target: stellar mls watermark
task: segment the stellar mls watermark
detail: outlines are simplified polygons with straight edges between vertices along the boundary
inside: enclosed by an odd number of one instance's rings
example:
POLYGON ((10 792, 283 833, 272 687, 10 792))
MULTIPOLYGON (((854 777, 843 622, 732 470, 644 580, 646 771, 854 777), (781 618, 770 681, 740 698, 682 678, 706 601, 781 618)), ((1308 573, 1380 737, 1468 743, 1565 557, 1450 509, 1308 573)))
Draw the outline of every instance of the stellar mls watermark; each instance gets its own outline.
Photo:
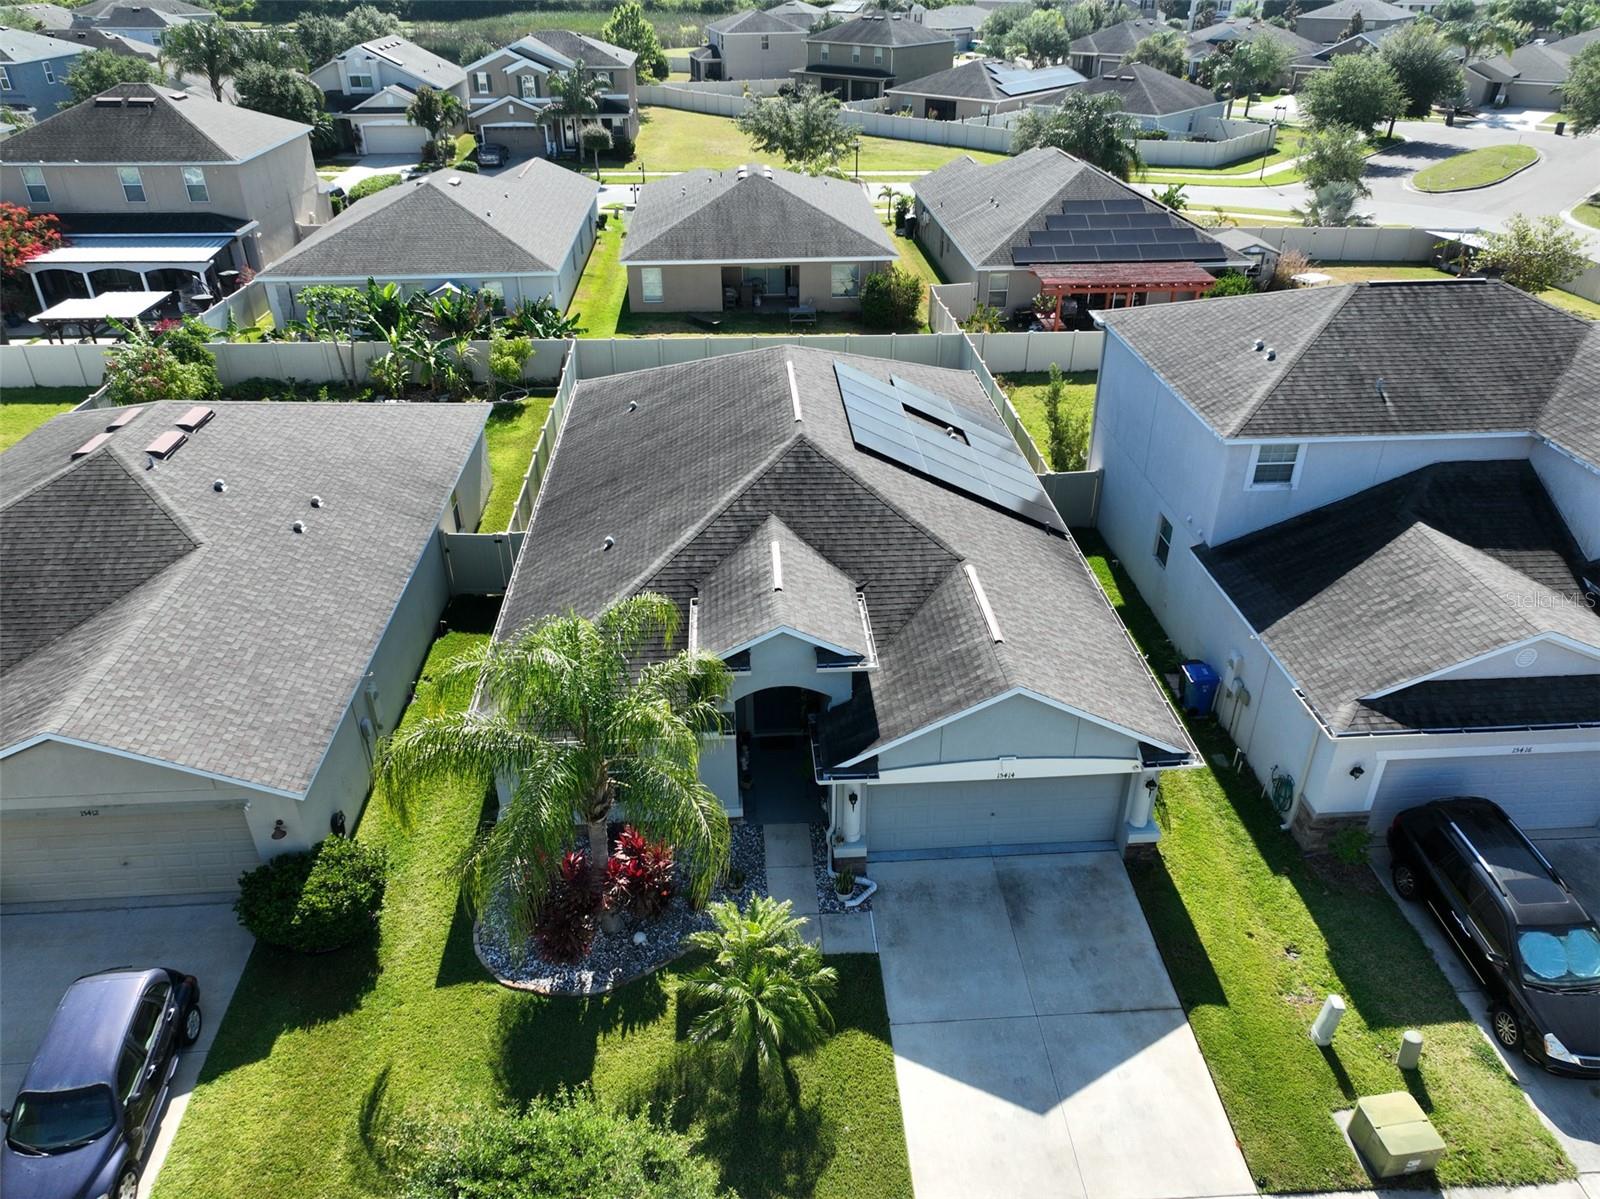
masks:
POLYGON ((1520 610, 1553 610, 1577 606, 1592 611, 1600 610, 1600 598, 1593 593, 1585 591, 1566 593, 1545 590, 1513 592, 1507 597, 1514 608, 1520 610))

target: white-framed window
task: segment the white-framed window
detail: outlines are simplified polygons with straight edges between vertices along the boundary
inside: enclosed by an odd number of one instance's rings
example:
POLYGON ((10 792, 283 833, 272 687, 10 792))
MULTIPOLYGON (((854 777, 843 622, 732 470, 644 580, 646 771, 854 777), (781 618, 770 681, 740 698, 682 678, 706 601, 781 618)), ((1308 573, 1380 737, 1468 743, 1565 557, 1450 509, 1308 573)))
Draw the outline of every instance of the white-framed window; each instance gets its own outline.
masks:
POLYGON ((640 273, 642 299, 646 303, 661 303, 664 299, 664 290, 662 269, 658 267, 642 267, 640 273))
POLYGON ((184 167, 182 173, 189 201, 195 203, 209 203, 208 187, 203 169, 198 167, 184 167))
POLYGON ((480 291, 488 293, 498 298, 503 301, 505 296, 504 285, 503 281, 497 280, 482 280, 480 287, 480 291))
POLYGON ((765 34, 761 35, 761 43, 760 47, 762 51, 766 51, 770 50, 770 36, 765 34))
POLYGON ((827 64, 830 60, 830 49, 829 44, 824 43, 819 45, 819 61, 827 64))
POLYGON ((478 95, 488 95, 491 91, 491 83, 489 71, 474 71, 472 77, 474 93, 478 95))
POLYGON ((861 57, 861 48, 859 45, 851 46, 851 57, 852 63, 859 64, 861 57))
POLYGON ((1169 558, 1173 527, 1169 519, 1163 514, 1158 514, 1158 525, 1153 552, 1155 558, 1160 566, 1165 569, 1169 558))
POLYGON ((882 47, 875 47, 873 54, 873 61, 876 66, 882 66, 884 59, 884 51, 882 47))
POLYGON ((20 169, 28 198, 30 203, 48 203, 50 199, 50 194, 41 168, 36 166, 25 166, 20 169))
POLYGON ((118 176, 126 201, 132 203, 145 203, 147 198, 139 169, 135 167, 120 167, 118 171, 118 176))
POLYGON ((349 86, 351 91, 371 91, 373 87, 373 76, 369 73, 350 72, 349 77, 349 86))
POLYGON ((538 81, 536 76, 529 73, 523 73, 518 76, 518 93, 521 98, 525 99, 538 98, 538 81))
POLYGON ((48 85, 53 85, 56 81, 53 65, 53 63, 47 60, 41 63, 44 82, 48 85))
POLYGON ((860 265, 855 263, 836 263, 831 265, 831 297, 836 298, 854 298, 859 295, 860 285, 860 265))
POLYGON ((12 83, 8 71, 4 66, 0 66, 0 92, 8 92, 12 90, 12 83))
POLYGON ((1300 462, 1300 444, 1265 444, 1255 446, 1250 467, 1248 489, 1291 489, 1297 485, 1300 462))
POLYGON ((989 276, 986 302, 989 307, 1004 311, 1008 305, 1008 279, 1006 275, 997 273, 989 276))
POLYGON ((613 84, 613 77, 610 71, 596 71, 592 73, 594 78, 604 86, 610 88, 613 84))

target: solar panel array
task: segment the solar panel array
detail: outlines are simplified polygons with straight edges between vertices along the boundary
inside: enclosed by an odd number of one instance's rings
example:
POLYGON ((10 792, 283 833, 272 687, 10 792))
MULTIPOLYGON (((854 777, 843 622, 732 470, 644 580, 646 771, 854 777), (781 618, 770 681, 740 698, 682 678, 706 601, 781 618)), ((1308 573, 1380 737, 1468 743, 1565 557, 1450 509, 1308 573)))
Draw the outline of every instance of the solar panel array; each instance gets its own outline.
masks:
POLYGON ((1068 87, 1086 80, 1086 76, 1068 66, 1056 66, 1032 70, 1022 68, 988 65, 988 71, 996 87, 1003 95, 1010 96, 1023 95, 1045 90, 1068 87))
POLYGON ((952 404, 949 400, 894 375, 888 383, 837 361, 834 367, 855 444, 863 450, 889 460, 962 493, 1048 529, 1063 530, 1061 519, 1001 421, 952 404))
POLYGON ((1219 262, 1228 257, 1225 248, 1160 205, 1135 198, 1063 201, 1061 214, 1046 216, 1044 229, 1029 232, 1029 245, 1012 248, 1013 264, 1132 262, 1219 262))

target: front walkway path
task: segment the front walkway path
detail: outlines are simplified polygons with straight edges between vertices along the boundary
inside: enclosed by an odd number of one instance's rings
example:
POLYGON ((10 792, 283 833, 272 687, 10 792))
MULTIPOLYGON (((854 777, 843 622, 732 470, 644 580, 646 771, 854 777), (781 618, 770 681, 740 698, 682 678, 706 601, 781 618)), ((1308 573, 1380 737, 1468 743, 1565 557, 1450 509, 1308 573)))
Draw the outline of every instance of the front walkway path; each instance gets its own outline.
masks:
POLYGON ((872 913, 868 911, 843 914, 819 914, 816 880, 813 865, 809 826, 801 823, 781 823, 763 825, 766 851, 766 874, 769 894, 777 900, 790 900, 795 914, 807 918, 805 932, 808 940, 820 946, 825 954, 877 953, 877 946, 872 913))

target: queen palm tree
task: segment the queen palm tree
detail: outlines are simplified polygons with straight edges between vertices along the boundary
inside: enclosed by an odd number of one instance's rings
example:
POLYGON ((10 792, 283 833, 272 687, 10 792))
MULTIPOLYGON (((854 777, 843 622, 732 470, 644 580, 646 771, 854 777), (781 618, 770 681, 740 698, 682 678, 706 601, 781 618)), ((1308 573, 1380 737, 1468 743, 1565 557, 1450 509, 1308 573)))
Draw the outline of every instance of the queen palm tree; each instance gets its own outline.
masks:
POLYGON ((458 125, 463 118, 464 110, 460 99, 452 93, 423 86, 418 89, 405 114, 408 122, 428 131, 430 148, 437 143, 443 132, 458 125))
POLYGON ((496 779, 505 797, 498 820, 474 850, 466 869, 466 894, 479 910, 496 896, 506 896, 513 933, 526 934, 579 824, 587 829, 589 868, 597 884, 603 882, 609 854, 607 825, 622 804, 629 822, 651 840, 671 843, 687 873, 691 895, 702 902, 727 869, 730 833, 723 807, 697 775, 702 739, 720 727, 719 707, 732 682, 726 666, 712 654, 683 652, 640 666, 641 655, 652 643, 669 644, 679 622, 678 606, 663 595, 646 593, 621 601, 593 620, 576 614, 554 616, 456 659, 434 678, 443 698, 458 702, 397 732, 380 747, 375 766, 376 791, 404 819, 441 784, 464 778, 496 779))
POLYGON ((1531 36, 1531 30, 1526 24, 1508 19, 1487 9, 1478 9, 1472 17, 1456 20, 1446 20, 1440 29, 1446 40, 1462 49, 1462 61, 1464 65, 1477 61, 1484 51, 1492 50, 1507 54, 1513 51, 1531 36))
POLYGON ((558 118, 574 120, 580 126, 598 113, 606 87, 598 77, 586 71, 583 61, 579 58, 568 71, 553 74, 550 78, 550 88, 557 101, 552 110, 558 118))

